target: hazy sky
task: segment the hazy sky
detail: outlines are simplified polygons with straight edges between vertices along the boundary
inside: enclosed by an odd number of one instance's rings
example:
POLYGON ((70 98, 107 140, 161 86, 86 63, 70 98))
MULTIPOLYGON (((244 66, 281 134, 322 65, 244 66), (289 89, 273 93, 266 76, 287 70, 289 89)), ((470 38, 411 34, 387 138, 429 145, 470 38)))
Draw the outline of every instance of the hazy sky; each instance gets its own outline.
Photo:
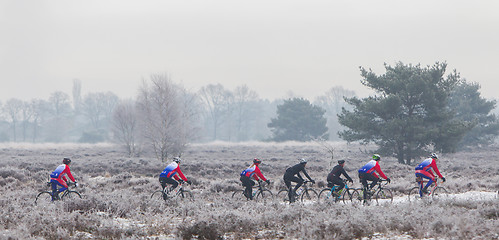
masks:
POLYGON ((245 83, 263 98, 275 99, 288 96, 289 92, 312 100, 334 86, 341 85, 362 95, 370 94, 360 83, 359 66, 372 69, 378 74, 384 73, 383 63, 393 65, 398 61, 414 64, 431 65, 438 61, 447 61, 449 70, 457 69, 465 79, 482 84, 482 94, 488 98, 499 98, 498 68, 499 64, 499 1, 428 0, 418 1, 393 0, 387 1, 366 0, 322 1, 260 0, 247 1, 229 0, 156 1, 96 0, 75 1, 67 0, 0 0, 0 102, 15 97, 20 99, 47 98, 53 91, 63 91, 71 95, 73 78, 82 80, 82 93, 111 91, 122 97, 134 97, 142 79, 157 73, 169 73, 175 81, 194 91, 210 83, 220 83, 230 90, 245 83))

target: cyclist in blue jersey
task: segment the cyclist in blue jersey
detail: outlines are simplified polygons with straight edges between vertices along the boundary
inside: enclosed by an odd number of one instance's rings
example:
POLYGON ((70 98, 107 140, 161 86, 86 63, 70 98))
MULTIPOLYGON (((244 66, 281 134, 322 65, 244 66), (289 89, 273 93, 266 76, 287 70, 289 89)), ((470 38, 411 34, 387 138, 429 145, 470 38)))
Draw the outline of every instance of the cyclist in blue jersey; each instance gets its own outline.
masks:
POLYGON ((259 168, 260 163, 261 165, 261 160, 257 158, 253 159, 253 164, 246 169, 241 172, 240 177, 240 182, 241 180, 243 186, 245 186, 245 190, 244 195, 251 200, 253 199, 252 192, 252 188, 255 184, 255 182, 250 178, 253 178, 258 181, 260 178, 268 184, 270 184, 270 180, 266 179, 261 172, 259 168))
POLYGON ((184 175, 180 169, 180 164, 181 160, 178 156, 173 159, 173 162, 168 165, 167 166, 161 173, 159 177, 159 182, 160 182, 163 189, 163 191, 167 184, 171 184, 172 186, 170 190, 171 191, 175 189, 178 186, 179 182, 177 182, 181 179, 189 184, 191 184, 191 183, 184 175))

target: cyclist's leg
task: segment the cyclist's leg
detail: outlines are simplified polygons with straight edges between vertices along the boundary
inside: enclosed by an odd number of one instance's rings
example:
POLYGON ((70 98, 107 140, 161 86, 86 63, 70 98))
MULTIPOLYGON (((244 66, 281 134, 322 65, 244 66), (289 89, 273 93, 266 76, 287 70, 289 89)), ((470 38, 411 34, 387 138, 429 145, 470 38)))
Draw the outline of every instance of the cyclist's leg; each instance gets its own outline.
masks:
POLYGON ((246 176, 242 176, 241 175, 240 180, 245 188, 244 194, 247 198, 252 199, 252 186, 256 183, 250 179, 250 178, 246 176))
POLYGON ((434 178, 429 172, 421 170, 417 171, 416 170, 416 175, 422 178, 427 179, 428 179, 428 182, 425 187, 421 190, 425 193, 426 193, 429 186, 434 182, 434 178))
POLYGON ((171 185, 172 185, 169 190, 169 191, 173 191, 179 184, 177 181, 172 178, 166 178, 165 182, 166 180, 166 184, 167 183, 171 185))
POLYGON ((58 200, 58 186, 60 185, 58 181, 56 180, 51 180, 50 183, 51 181, 52 196, 52 200, 58 200))
POLYGON ((167 197, 165 193, 165 189, 167 185, 167 178, 163 177, 159 177, 159 181, 161 185, 162 189, 162 195, 163 199, 167 200, 166 199, 167 197))
POLYGON ((332 179, 332 181, 331 182, 336 185, 338 185, 338 187, 336 187, 335 191, 338 192, 342 190, 345 186, 345 184, 341 179, 337 178, 338 179, 332 179))

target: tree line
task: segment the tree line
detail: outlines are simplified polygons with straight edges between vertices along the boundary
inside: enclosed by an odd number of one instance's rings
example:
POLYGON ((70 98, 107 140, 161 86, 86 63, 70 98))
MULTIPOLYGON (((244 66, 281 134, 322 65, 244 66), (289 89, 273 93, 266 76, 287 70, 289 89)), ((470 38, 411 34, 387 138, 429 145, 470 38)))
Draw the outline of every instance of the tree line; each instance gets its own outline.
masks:
POLYGON ((497 101, 481 98, 479 84, 466 82, 455 70, 446 76, 446 63, 437 63, 432 66, 407 65, 400 62, 393 66, 385 65, 386 74, 378 75, 361 67, 361 83, 375 92, 374 96, 360 98, 352 91, 339 86, 333 87, 311 102, 307 99, 291 96, 286 99, 269 100, 260 98, 256 92, 243 85, 230 90, 219 84, 209 84, 193 92, 176 83, 166 74, 154 74, 143 80, 137 95, 127 99, 121 99, 111 92, 91 92, 82 97, 80 80, 73 80, 73 90, 71 95, 60 91, 52 93, 47 100, 36 99, 25 101, 14 98, 0 104, 0 141, 25 142, 78 142, 89 143, 115 141, 123 145, 130 155, 138 155, 150 148, 158 159, 164 160, 170 155, 180 155, 188 143, 214 141, 307 141, 315 139, 357 141, 376 144, 380 153, 395 157, 402 163, 410 164, 412 160, 430 151, 450 152, 469 147, 492 144, 499 133, 499 121, 493 113, 497 101))

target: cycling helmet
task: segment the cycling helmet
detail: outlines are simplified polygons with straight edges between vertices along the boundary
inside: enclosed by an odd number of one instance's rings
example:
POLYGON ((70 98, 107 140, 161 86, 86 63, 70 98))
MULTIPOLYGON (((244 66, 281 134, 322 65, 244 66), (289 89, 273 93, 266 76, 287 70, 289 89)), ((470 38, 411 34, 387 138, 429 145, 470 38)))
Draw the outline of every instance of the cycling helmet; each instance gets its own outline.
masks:
POLYGON ((379 154, 374 154, 372 158, 373 158, 373 160, 379 161, 381 157, 380 156, 379 154))
POLYGON ((430 156, 430 158, 437 159, 438 159, 438 155, 435 153, 431 153, 430 156))
POLYGON ((257 158, 254 158, 253 163, 256 164, 260 164, 261 162, 261 160, 257 158))
POLYGON ((345 163, 345 160, 340 160, 339 159, 338 164, 340 164, 340 165, 345 163))
POLYGON ((63 157, 63 164, 70 164, 71 162, 70 158, 65 157, 64 159, 63 157))
POLYGON ((299 163, 302 164, 306 164, 308 161, 306 159, 302 158, 300 160, 299 158, 299 163))
POLYGON ((173 161, 177 163, 180 163, 181 162, 181 158, 179 157, 174 157, 173 161))

